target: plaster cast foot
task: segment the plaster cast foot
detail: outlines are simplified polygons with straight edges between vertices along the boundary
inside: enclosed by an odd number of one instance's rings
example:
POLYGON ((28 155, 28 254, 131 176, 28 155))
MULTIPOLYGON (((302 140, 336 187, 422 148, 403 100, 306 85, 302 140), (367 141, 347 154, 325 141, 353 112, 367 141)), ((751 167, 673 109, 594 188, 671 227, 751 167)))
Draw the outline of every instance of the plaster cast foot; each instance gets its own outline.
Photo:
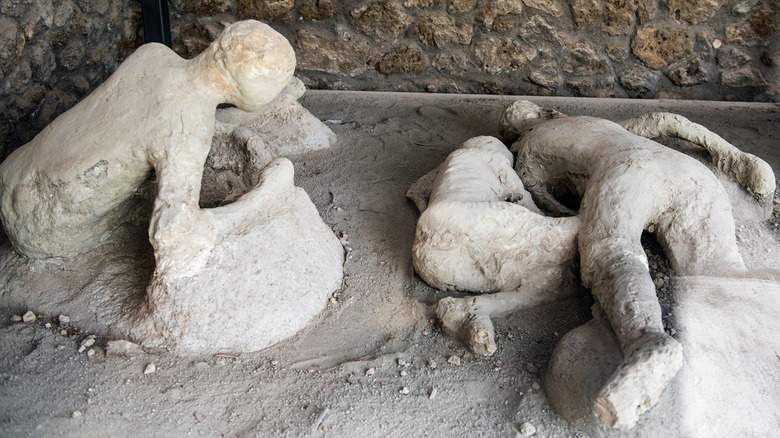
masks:
POLYGON ((446 333, 458 337, 464 341, 473 353, 483 355, 491 355, 497 350, 494 338, 494 329, 488 312, 482 311, 476 306, 475 299, 465 298, 458 299, 449 297, 441 300, 436 304, 436 313, 443 326, 446 333))
POLYGON ((636 423, 640 415, 654 406, 677 372, 682 366, 683 359, 682 346, 675 340, 664 333, 649 333, 639 340, 639 346, 632 351, 617 369, 601 390, 594 404, 593 413, 607 426, 621 430, 631 429, 636 423))

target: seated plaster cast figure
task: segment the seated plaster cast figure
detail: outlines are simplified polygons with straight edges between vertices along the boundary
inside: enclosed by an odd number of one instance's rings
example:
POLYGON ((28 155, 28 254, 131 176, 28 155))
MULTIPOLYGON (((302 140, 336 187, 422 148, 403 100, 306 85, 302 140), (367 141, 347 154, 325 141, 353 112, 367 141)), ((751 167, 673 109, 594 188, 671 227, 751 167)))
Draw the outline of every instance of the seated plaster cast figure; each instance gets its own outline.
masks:
MULTIPOLYGON (((517 170, 526 187, 543 208, 563 215, 573 213, 554 199, 551 192, 562 184, 582 198, 578 216, 559 218, 559 233, 550 233, 547 244, 553 247, 578 246, 583 282, 599 301, 621 343, 625 359, 599 394, 594 411, 605 424, 622 429, 633 427, 639 414, 653 406, 683 363, 680 344, 663 332, 660 309, 640 239, 643 228, 653 229, 677 272, 683 275, 743 275, 747 272, 737 249, 731 209, 726 195, 713 174, 698 161, 644 138, 630 133, 617 124, 593 117, 567 117, 527 102, 517 102, 506 110, 501 125, 508 140, 520 139, 512 148, 518 152, 517 170)), ((516 191, 518 182, 506 177, 506 169, 499 171, 484 164, 497 158, 486 155, 459 161, 459 149, 443 165, 430 196, 430 205, 421 215, 414 246, 416 270, 434 287, 479 291, 503 291, 492 296, 441 300, 436 310, 446 329, 460 334, 475 352, 490 353, 495 349, 490 316, 522 308, 565 294, 545 291, 551 284, 529 275, 540 271, 533 259, 511 258, 502 263, 503 248, 530 256, 544 239, 534 231, 551 220, 502 201, 503 193, 516 191), (481 273, 514 279, 510 282, 471 281, 481 273), (460 199, 457 193, 476 192, 483 188, 481 196, 460 199), (457 271, 468 273, 465 279, 452 276, 457 271), (483 172, 481 181, 468 174, 483 172), (517 212, 502 216, 497 211, 517 212), (458 189, 440 190, 447 185, 458 189)), ((717 149, 702 141, 717 163, 727 153, 743 165, 726 168, 753 193, 771 196, 775 179, 767 164, 730 146, 717 149)), ((562 273, 575 257, 565 250, 544 263, 554 267, 556 256, 562 273)), ((635 127, 656 123, 657 119, 645 118, 626 123, 635 127)))
POLYGON ((215 231, 208 211, 199 209, 198 204, 203 168, 211 146, 215 123, 215 109, 218 104, 229 103, 247 111, 257 111, 280 93, 291 79, 295 68, 295 53, 285 38, 263 23, 249 20, 231 24, 200 56, 186 61, 161 44, 147 44, 138 49, 100 86, 84 100, 57 118, 30 142, 12 153, 0 166, 0 211, 6 232, 18 252, 32 258, 76 255, 90 250, 102 242, 126 212, 127 202, 154 170, 157 181, 157 192, 149 232, 157 256, 163 255, 162 260, 181 259, 180 266, 195 270, 204 262, 215 238, 215 231))

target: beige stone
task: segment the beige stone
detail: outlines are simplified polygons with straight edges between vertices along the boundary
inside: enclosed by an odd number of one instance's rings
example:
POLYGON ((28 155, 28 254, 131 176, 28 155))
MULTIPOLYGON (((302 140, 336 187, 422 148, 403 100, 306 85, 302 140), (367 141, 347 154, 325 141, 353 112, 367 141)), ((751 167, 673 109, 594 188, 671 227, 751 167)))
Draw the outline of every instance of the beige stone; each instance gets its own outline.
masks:
POLYGON ((453 13, 460 13, 465 12, 473 8, 477 2, 476 0, 449 0, 447 8, 448 12, 453 13))
POLYGON ((528 7, 540 10, 555 17, 561 17, 563 13, 563 8, 558 0, 523 0, 523 3, 528 7))
POLYGON ((294 8, 295 0, 238 0, 237 9, 237 15, 239 19, 254 19, 262 21, 270 21, 279 20, 286 23, 291 21, 291 14, 294 8))
POLYGON ((513 25, 512 20, 512 16, 516 16, 523 12, 523 2, 520 0, 498 0, 500 1, 488 2, 481 11, 481 18, 485 28, 489 31, 497 30, 495 31, 505 32, 510 30, 513 25))
POLYGON ((375 37, 381 41, 394 41, 401 37, 406 31, 413 21, 410 15, 399 5, 392 1, 386 1, 384 2, 375 2, 351 12, 352 21, 357 29, 361 32, 375 37))
POLYGON ((726 27, 726 43, 731 43, 749 46, 760 44, 769 40, 775 33, 776 25, 773 11, 768 5, 761 5, 755 9, 751 15, 745 20, 740 23, 730 25, 726 27))
POLYGON ((426 69, 428 65, 428 61, 423 55, 422 50, 416 46, 409 46, 405 44, 400 44, 381 58, 377 66, 377 70, 385 74, 389 74, 398 73, 403 74, 412 72, 416 73, 420 73, 426 69))
POLYGON ((533 47, 529 47, 516 40, 509 38, 500 38, 492 36, 488 37, 476 43, 474 50, 474 55, 481 68, 490 73, 498 73, 504 71, 512 71, 524 65, 536 57, 536 52, 533 47))
POLYGON ((631 46, 634 54, 642 60, 645 64, 654 69, 660 69, 666 66, 679 61, 691 54, 693 50, 693 44, 688 34, 683 30, 671 28, 666 28, 647 27, 638 30, 636 35, 633 40, 631 46))
POLYGON ((637 8, 634 0, 610 0, 605 3, 602 20, 602 29, 610 35, 627 35, 633 27, 635 14, 637 8))
POLYGON ((352 76, 365 72, 368 68, 371 55, 371 51, 368 42, 361 38, 352 38, 344 39, 325 31, 302 29, 297 32, 297 47, 299 62, 298 67, 303 70, 318 70, 330 73, 352 76))
POLYGON ((302 3, 298 10, 302 17, 307 20, 320 21, 327 19, 333 16, 335 12, 334 4, 332 0, 309 0, 302 3))
POLYGON ((434 46, 438 48, 443 48, 447 43, 452 42, 463 45, 468 45, 471 41, 474 32, 474 28, 473 24, 457 21, 451 17, 443 14, 436 14, 422 17, 418 22, 416 26, 417 33, 420 41, 429 46, 434 46))
POLYGON ((665 0, 666 5, 670 13, 675 19, 684 21, 690 24, 696 24, 708 20, 720 9, 723 4, 723 0, 699 0, 695 1, 683 0, 665 0))
POLYGON ((576 27, 581 27, 596 20, 601 15, 601 6, 599 0, 573 0, 571 3, 571 9, 574 22, 576 27))

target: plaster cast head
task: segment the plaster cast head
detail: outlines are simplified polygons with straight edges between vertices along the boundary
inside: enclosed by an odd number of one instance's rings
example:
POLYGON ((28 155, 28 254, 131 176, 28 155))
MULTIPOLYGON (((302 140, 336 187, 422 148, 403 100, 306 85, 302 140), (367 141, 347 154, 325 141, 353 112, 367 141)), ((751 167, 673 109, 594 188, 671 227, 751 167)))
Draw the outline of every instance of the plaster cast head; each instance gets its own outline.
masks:
POLYGON ((540 121, 563 117, 566 115, 554 110, 543 108, 529 101, 521 100, 513 103, 505 110, 499 124, 499 128, 505 142, 510 143, 515 141, 527 130, 540 121))
POLYGON ((294 50, 285 38, 266 24, 253 20, 246 20, 234 23, 227 27, 202 55, 205 61, 213 65, 224 79, 224 84, 227 101, 250 113, 259 110, 281 92, 289 82, 293 75, 296 63, 294 50))
POLYGON ((496 153, 506 158, 510 167, 514 160, 514 156, 501 141, 494 137, 490 136, 479 136, 466 140, 461 147, 463 149, 480 149, 496 153))

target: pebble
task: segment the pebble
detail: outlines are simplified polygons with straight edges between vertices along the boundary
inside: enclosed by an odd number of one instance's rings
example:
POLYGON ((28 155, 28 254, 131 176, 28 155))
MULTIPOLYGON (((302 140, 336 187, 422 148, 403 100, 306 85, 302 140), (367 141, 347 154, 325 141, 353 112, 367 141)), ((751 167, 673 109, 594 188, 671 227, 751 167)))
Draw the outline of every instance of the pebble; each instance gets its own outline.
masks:
POLYGON ((448 358, 447 362, 453 365, 459 366, 461 363, 461 359, 457 356, 453 355, 448 358))
POLYGON ((375 368, 371 367, 372 368, 367 369, 365 373, 366 376, 370 376, 375 374, 375 368))
POLYGON ((52 324, 51 326, 51 323, 47 323, 43 326, 45 326, 45 328, 51 328, 52 324))
POLYGON ((529 362, 526 364, 526 368, 529 373, 534 374, 538 374, 539 370, 538 369, 533 363, 529 362))
POLYGON ((22 316, 22 320, 24 323, 28 323, 35 322, 37 318, 33 311, 28 311, 22 316))
POLYGON ((409 392, 410 392, 408 387, 402 387, 399 392, 402 394, 409 394, 409 392))
POLYGON ((140 354, 144 352, 141 346, 132 342, 125 340, 115 340, 107 342, 106 350, 107 354, 112 355, 116 355, 129 356, 135 354, 140 354))
POLYGON ((531 423, 527 422, 524 422, 520 427, 520 433, 524 436, 530 436, 535 434, 536 433, 536 429, 531 423))
POLYGON ((658 288, 659 288, 663 286, 664 284, 664 279, 659 277, 654 280, 655 287, 658 288))
POLYGON ((433 400, 436 396, 437 394, 437 390, 436 388, 432 388, 429 393, 429 397, 428 395, 429 400, 433 400))
POLYGON ((403 359, 400 358, 397 360, 398 366, 407 366, 407 362, 403 359))
POLYGON ((58 316, 58 321, 61 325, 65 325, 69 323, 70 323, 71 320, 70 320, 69 316, 63 315, 62 314, 58 316))
POLYGON ((67 330, 64 330, 64 329, 60 331, 60 334, 63 335, 68 335, 68 334, 67 330))
POLYGON ((437 362, 436 362, 433 360, 429 360, 428 363, 428 367, 432 369, 438 368, 437 367, 437 362))
POLYGON ((11 318, 11 322, 21 322, 22 320, 22 316, 18 315, 12 315, 11 318))
POLYGON ((156 365, 153 363, 149 363, 145 368, 143 373, 146 375, 151 374, 156 372, 156 365))
POLYGON ((540 386, 538 382, 534 382, 532 385, 532 388, 535 390, 540 390, 540 386))
POLYGON ((82 416, 83 415, 82 412, 77 410, 78 411, 73 411, 71 415, 72 418, 77 418, 82 416))
POLYGON ((89 357, 93 357, 95 354, 95 350, 91 348, 87 351, 87 356, 89 357))
POLYGON ((401 370, 400 373, 399 373, 401 377, 403 377, 407 375, 407 371, 405 370, 401 370))

